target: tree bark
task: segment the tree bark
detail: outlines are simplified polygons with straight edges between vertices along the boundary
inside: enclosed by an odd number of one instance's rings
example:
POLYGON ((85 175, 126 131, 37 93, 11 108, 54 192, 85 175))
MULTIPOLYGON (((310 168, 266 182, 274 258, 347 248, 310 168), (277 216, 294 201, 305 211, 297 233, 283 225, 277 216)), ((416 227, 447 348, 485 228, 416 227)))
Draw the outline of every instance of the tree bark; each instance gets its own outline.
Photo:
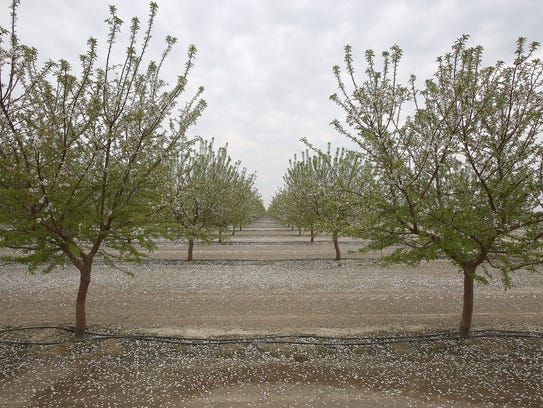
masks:
POLYGON ((192 261, 193 259, 193 253, 194 243, 194 239, 189 239, 188 244, 188 250, 187 261, 192 261))
POLYGON ((315 234, 313 228, 311 228, 310 233, 310 242, 312 243, 314 242, 315 234))
POLYGON ((76 309, 75 332, 76 335, 83 335, 87 328, 86 319, 86 301, 88 290, 89 285, 91 280, 91 272, 92 262, 87 260, 79 269, 80 273, 80 280, 78 292, 76 300, 76 309))
POLYGON ((342 259, 341 258, 341 255, 338 240, 338 236, 337 232, 334 232, 333 235, 333 242, 336 255, 335 259, 338 260, 342 259))
POLYGON ((459 334, 462 336, 467 336, 471 328, 473 311, 474 303, 474 283, 475 267, 468 265, 463 265, 464 280, 464 284, 463 307, 461 319, 459 327, 459 334))

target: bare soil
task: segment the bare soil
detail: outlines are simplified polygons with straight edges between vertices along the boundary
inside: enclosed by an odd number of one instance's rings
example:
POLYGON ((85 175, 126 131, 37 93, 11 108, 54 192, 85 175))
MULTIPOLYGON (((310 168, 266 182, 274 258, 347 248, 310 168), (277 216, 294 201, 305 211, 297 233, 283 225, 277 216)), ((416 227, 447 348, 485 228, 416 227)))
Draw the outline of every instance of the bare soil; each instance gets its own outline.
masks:
MULTIPOLYGON (((0 333, 0 406, 157 406, 208 407, 290 406, 355 407, 366 406, 415 407, 484 406, 543 406, 543 340, 534 338, 492 337, 355 346, 263 344, 182 345, 124 338, 74 343, 71 334, 52 328, 0 333), (24 342, 52 342, 56 345, 11 344, 13 340, 24 342)), ((301 335, 342 337, 455 332, 462 305, 462 275, 446 260, 422 264, 415 268, 400 265, 381 267, 376 264, 380 253, 359 253, 362 242, 348 238, 339 241, 344 260, 338 262, 329 236, 320 236, 311 244, 308 236, 278 225, 273 219, 265 217, 221 243, 195 244, 194 262, 186 262, 186 244, 164 242, 141 264, 120 264, 118 270, 98 261, 95 266, 87 303, 89 330, 99 332, 204 338, 285 335, 299 340, 301 335)), ((49 275, 29 275, 22 266, 3 262, 0 266, 0 328, 73 325, 78 275, 72 268, 52 271, 49 275)), ((520 271, 513 276, 514 288, 505 292, 496 271, 490 285, 476 286, 473 330, 502 330, 543 333, 543 274, 520 271)))

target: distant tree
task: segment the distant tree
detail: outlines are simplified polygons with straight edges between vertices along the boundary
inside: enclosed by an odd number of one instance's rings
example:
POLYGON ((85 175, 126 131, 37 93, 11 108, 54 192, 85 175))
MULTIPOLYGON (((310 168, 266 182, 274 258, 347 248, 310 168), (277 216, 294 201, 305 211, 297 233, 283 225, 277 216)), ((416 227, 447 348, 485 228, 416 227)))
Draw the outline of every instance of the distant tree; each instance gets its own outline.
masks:
POLYGON ((472 324, 474 280, 486 283, 491 271, 486 266, 499 269, 505 287, 511 286, 510 272, 520 268, 534 269, 542 260, 543 213, 542 188, 543 64, 535 55, 538 43, 527 45, 525 38, 519 38, 512 63, 497 62, 494 66, 482 66, 483 48, 467 46, 468 37, 464 36, 455 42, 450 53, 438 58, 436 72, 419 91, 412 76, 407 87, 401 84, 398 72, 402 51, 396 46, 384 53, 382 70, 377 69, 373 51, 367 51, 365 76, 356 74, 351 48, 347 46, 345 52, 346 78, 344 82, 339 66, 333 67, 340 92, 330 97, 346 112, 345 124, 335 120, 335 128, 358 145, 361 153, 374 165, 378 190, 367 203, 375 210, 375 222, 369 234, 373 248, 395 247, 387 261, 415 263, 446 256, 462 270, 464 285, 464 304, 459 329, 462 335, 468 334, 472 324), (413 112, 413 116, 407 117, 405 112, 413 112))
POLYGON ((240 231, 245 226, 265 214, 266 211, 260 195, 254 186, 256 175, 254 174, 248 175, 243 170, 241 176, 236 184, 232 189, 231 196, 233 205, 230 220, 232 224, 232 235, 234 235, 237 227, 240 231))
POLYGON ((197 148, 187 153, 182 152, 178 159, 173 166, 173 170, 166 186, 164 204, 169 215, 165 217, 165 223, 170 236, 174 239, 182 239, 188 242, 187 260, 192 262, 194 245, 197 240, 208 242, 214 237, 218 229, 220 242, 222 239, 222 234, 227 227, 244 219, 247 215, 247 209, 238 201, 241 190, 245 188, 253 190, 254 175, 247 176, 245 169, 240 169, 240 162, 233 162, 228 153, 226 147, 215 149, 212 141, 201 140, 197 148), (240 213, 244 207, 246 212, 240 213))
POLYGON ((267 211, 270 216, 274 217, 287 226, 300 225, 303 223, 298 218, 300 214, 293 197, 284 187, 276 192, 272 198, 267 211))
POLYGON ((288 206, 283 207, 283 210, 290 213, 288 217, 301 233, 302 228, 310 231, 310 241, 314 242, 315 235, 317 234, 317 225, 320 214, 319 210, 322 200, 319 187, 319 181, 312 166, 310 153, 307 151, 302 153, 301 158, 295 155, 293 159, 289 161, 289 167, 283 178, 285 186, 285 190, 288 195, 288 206))
POLYGON ((196 240, 209 241, 213 228, 212 212, 216 211, 218 196, 211 183, 210 174, 215 163, 217 153, 214 150, 212 142, 201 140, 198 148, 186 152, 181 151, 172 168, 171 177, 166 185, 164 195, 165 199, 166 215, 164 221, 170 237, 174 239, 185 239, 188 243, 187 260, 192 261, 194 244, 196 240))
POLYGON ((359 196, 352 193, 365 184, 363 180, 368 178, 367 170, 357 154, 338 148, 333 155, 329 145, 327 151, 319 151, 315 150, 313 155, 308 152, 303 153, 300 161, 296 158, 290 162, 290 166, 284 177, 285 189, 292 197, 301 225, 311 229, 311 240, 315 232, 325 232, 331 234, 334 247, 336 260, 341 260, 341 254, 339 244, 339 237, 351 230, 354 222, 354 215, 360 215, 359 207, 360 201, 359 196))
POLYGON ((202 89, 181 109, 169 129, 162 126, 173 113, 177 102, 185 89, 196 51, 191 45, 184 71, 171 88, 160 77, 162 68, 176 41, 174 37, 166 37, 166 46, 160 61, 143 64, 150 41, 157 8, 156 3, 150 3, 150 15, 140 43, 138 39, 141 30, 138 18, 132 18, 125 58, 115 61, 115 46, 123 22, 117 15, 115 7, 111 6, 106 51, 103 59, 98 59, 96 39, 90 38, 88 52, 81 56, 81 74, 75 74, 67 61, 49 62, 39 69, 37 50, 20 44, 15 29, 17 1, 12 1, 12 24, 10 29, 0 30, 0 246, 19 249, 25 252, 17 260, 28 264, 32 272, 42 265, 45 273, 69 260, 79 270, 80 280, 76 303, 75 330, 81 334, 87 327, 85 306, 93 262, 97 254, 109 260, 119 257, 140 258, 140 248, 152 248, 151 221, 159 200, 157 192, 170 155, 184 139, 185 130, 196 121, 205 105, 200 96, 202 89))
POLYGON ((361 225, 365 220, 366 212, 359 195, 352 192, 367 189, 370 182, 371 174, 368 167, 361 159, 359 154, 343 149, 337 149, 332 156, 329 146, 326 152, 320 151, 318 155, 313 158, 313 166, 320 181, 320 189, 322 198, 316 225, 317 229, 331 234, 337 260, 341 259, 339 240, 341 236, 351 235, 353 227, 361 225))
POLYGON ((262 212, 264 208, 260 195, 254 186, 256 178, 255 174, 247 174, 246 168, 240 168, 240 162, 236 162, 232 167, 234 171, 231 178, 225 181, 227 186, 222 192, 222 210, 216 213, 215 221, 215 225, 218 229, 219 235, 219 242, 222 242, 223 233, 231 227, 233 236, 237 225, 241 231, 243 226, 248 224, 256 219, 262 212))

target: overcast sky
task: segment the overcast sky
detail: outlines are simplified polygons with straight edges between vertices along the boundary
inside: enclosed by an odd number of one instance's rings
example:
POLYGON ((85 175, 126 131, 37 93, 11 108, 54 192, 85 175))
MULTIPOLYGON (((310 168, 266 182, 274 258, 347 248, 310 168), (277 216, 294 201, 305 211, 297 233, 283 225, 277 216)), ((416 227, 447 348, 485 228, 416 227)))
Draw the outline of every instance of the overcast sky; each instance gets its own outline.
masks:
MULTIPOLYGON (((346 140, 335 132, 328 123, 343 115, 328 98, 336 90, 332 67, 343 62, 343 49, 346 44, 352 45, 359 71, 363 71, 363 53, 370 48, 379 53, 397 43, 404 51, 402 71, 406 76, 415 73, 421 82, 432 73, 436 57, 450 50, 452 43, 463 34, 470 34, 472 45, 484 45, 487 63, 492 64, 498 59, 510 61, 517 37, 524 36, 531 41, 543 41, 543 3, 539 0, 373 0, 158 0, 159 9, 153 39, 158 51, 168 33, 180 39, 166 69, 172 80, 182 71, 188 44, 195 44, 198 50, 196 65, 189 80, 193 87, 204 86, 208 107, 196 126, 188 134, 216 140, 217 145, 228 143, 230 155, 257 176, 256 185, 267 203, 280 186, 290 158, 305 149, 300 140, 303 136, 322 148, 329 141, 335 146, 347 145, 346 140)), ((127 30, 131 16, 146 21, 149 1, 138 0, 21 0, 18 25, 21 41, 38 49, 41 57, 54 59, 65 58, 77 65, 77 56, 85 50, 88 37, 95 36, 103 47, 109 4, 115 4, 127 30)), ((1 0, 0 25, 7 26, 9 0, 1 0)))

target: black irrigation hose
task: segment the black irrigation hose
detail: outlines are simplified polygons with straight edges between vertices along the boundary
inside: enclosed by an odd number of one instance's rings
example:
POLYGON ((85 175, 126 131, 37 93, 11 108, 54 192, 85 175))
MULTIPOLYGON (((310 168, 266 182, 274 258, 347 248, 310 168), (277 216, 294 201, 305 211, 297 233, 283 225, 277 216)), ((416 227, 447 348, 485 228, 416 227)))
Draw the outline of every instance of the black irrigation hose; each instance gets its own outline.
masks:
MULTIPOLYGON (((329 346, 354 347, 400 343, 418 343, 451 340, 461 340, 473 338, 520 338, 543 339, 543 332, 529 332, 498 330, 481 330, 472 332, 466 336, 462 336, 455 332, 446 332, 430 334, 412 334, 388 336, 369 336, 345 337, 310 335, 301 335, 289 334, 247 337, 217 338, 192 338, 172 336, 165 336, 130 334, 118 334, 87 331, 83 336, 61 341, 41 342, 10 340, 0 339, 0 344, 24 346, 48 346, 101 341, 113 339, 140 341, 192 346, 206 346, 236 344, 256 345, 261 344, 286 345, 329 346)), ((0 335, 4 333, 37 330, 52 329, 73 333, 74 329, 70 327, 58 326, 31 326, 0 329, 0 335)))

